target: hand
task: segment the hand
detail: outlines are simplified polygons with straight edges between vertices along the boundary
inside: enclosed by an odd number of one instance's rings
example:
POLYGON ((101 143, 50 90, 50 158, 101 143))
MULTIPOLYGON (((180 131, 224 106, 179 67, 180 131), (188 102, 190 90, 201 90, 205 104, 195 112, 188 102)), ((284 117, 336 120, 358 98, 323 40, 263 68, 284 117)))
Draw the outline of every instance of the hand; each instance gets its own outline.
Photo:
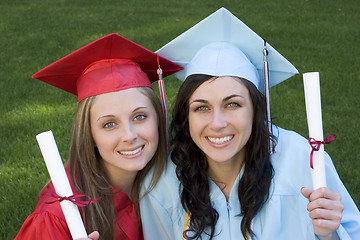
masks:
POLYGON ((96 231, 92 232, 92 233, 88 235, 88 238, 84 238, 76 239, 77 240, 98 240, 99 238, 99 233, 96 231))
POLYGON ((302 195, 308 199, 309 203, 307 207, 314 229, 314 233, 321 239, 338 239, 336 231, 340 225, 342 214, 344 207, 341 202, 341 195, 335 192, 328 188, 320 188, 314 191, 308 188, 302 188, 301 191, 302 195))

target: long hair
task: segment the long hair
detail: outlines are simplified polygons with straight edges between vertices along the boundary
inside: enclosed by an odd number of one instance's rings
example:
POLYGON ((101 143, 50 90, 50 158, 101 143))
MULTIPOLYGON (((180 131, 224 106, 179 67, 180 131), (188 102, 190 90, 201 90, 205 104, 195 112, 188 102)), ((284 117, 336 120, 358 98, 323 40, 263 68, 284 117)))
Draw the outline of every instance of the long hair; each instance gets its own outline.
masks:
MULTIPOLYGON (((90 196, 94 199, 101 196, 101 200, 82 208, 82 213, 86 229, 89 232, 96 230, 100 232, 102 239, 114 239, 114 225, 115 218, 114 214, 112 186, 107 175, 99 152, 95 146, 95 143, 91 133, 90 120, 90 110, 96 96, 91 96, 81 101, 78 106, 73 125, 69 155, 66 164, 69 166, 71 178, 78 192, 90 196)), ((155 109, 158 119, 159 142, 157 150, 152 158, 144 168, 138 172, 134 182, 130 197, 138 208, 139 196, 139 189, 144 178, 151 168, 154 167, 154 171, 150 188, 155 186, 164 168, 167 154, 167 147, 165 131, 165 125, 160 101, 151 88, 144 87, 139 88, 141 93, 148 97, 155 109)))
MULTIPOLYGON (((171 128, 172 146, 171 159, 175 163, 177 176, 182 185, 180 197, 182 205, 185 210, 190 212, 190 222, 189 229, 182 234, 188 239, 195 239, 200 238, 203 233, 207 235, 212 239, 215 233, 215 226, 218 220, 219 214, 214 208, 211 203, 207 172, 208 166, 205 154, 199 149, 190 136, 188 119, 189 113, 189 100, 195 90, 203 83, 213 77, 208 75, 196 74, 188 77, 182 85, 179 90, 173 111, 171 128)), ((244 84, 249 91, 254 111, 252 130, 251 135, 245 147, 244 172, 240 180, 238 190, 238 196, 240 204, 239 215, 243 217, 239 227, 244 237, 249 234, 253 237, 254 234, 251 228, 251 221, 260 210, 269 197, 269 191, 274 169, 270 161, 269 140, 273 139, 265 124, 266 116, 266 109, 265 100, 263 96, 251 82, 240 78, 236 78, 244 84)))

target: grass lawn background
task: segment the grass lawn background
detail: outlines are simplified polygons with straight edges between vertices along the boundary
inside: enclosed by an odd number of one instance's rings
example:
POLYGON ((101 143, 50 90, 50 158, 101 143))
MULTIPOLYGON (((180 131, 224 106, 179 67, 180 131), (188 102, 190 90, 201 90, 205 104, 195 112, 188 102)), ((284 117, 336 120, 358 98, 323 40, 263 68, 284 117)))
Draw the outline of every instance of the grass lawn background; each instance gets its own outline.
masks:
MULTIPOLYGON (((32 212, 37 201, 37 195, 49 178, 45 165, 35 138, 38 133, 49 130, 53 131, 61 156, 65 160, 67 156, 73 118, 77 104, 76 97, 37 80, 31 79, 31 75, 45 66, 90 42, 107 34, 115 32, 151 50, 155 51, 168 42, 219 8, 224 6, 262 37, 297 67, 300 74, 273 88, 271 93, 273 122, 284 128, 294 130, 308 137, 302 78, 302 73, 314 71, 320 72, 324 137, 337 133, 337 140, 324 147, 332 158, 340 176, 359 208, 360 204, 360 162, 359 139, 360 100, 359 39, 360 5, 357 0, 331 1, 296 0, 224 1, 213 0, 195 1, 191 0, 143 1, 84 1, 46 0, 21 1, 1 0, 0 5, 0 185, 0 239, 12 239, 17 233, 26 217, 32 212)), ((172 77, 168 77, 165 81, 170 110, 181 82, 172 77)))

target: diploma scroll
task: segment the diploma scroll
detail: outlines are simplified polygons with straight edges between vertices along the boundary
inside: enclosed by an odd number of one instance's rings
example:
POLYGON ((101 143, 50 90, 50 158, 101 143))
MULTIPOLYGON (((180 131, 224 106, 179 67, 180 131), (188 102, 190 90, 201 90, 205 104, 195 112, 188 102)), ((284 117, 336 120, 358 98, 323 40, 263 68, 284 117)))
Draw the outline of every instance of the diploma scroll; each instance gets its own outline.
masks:
MULTIPOLYGON (((73 193, 62 162, 55 140, 51 131, 47 131, 39 134, 36 137, 45 162, 51 179, 53 183, 56 192, 59 196, 64 197, 73 195, 73 193)), ((63 212, 73 239, 83 238, 87 238, 87 234, 77 206, 69 200, 64 200, 60 202, 60 204, 63 212)))
MULTIPOLYGON (((320 89, 319 72, 311 72, 309 73, 304 73, 303 76, 306 110, 309 133, 309 137, 319 141, 323 141, 323 128, 322 123, 321 102, 320 89)), ((318 151, 313 151, 313 167, 311 169, 313 188, 315 190, 322 187, 326 187, 326 178, 324 156, 324 146, 322 143, 318 151)))

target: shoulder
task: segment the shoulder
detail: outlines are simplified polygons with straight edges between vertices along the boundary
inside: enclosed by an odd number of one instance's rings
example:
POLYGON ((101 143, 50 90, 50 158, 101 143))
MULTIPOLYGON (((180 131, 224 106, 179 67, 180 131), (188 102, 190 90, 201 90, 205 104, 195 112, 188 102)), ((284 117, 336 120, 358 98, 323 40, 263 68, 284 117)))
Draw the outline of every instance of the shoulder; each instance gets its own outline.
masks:
MULTIPOLYGON (((180 187, 180 183, 177 178, 175 170, 175 166, 171 159, 168 159, 166 168, 163 172, 156 186, 149 192, 140 199, 140 212, 145 239, 181 239, 182 235, 186 213, 182 207, 179 196, 180 187)), ((149 178, 152 176, 148 176, 147 183, 145 184, 149 184, 149 178)))
MULTIPOLYGON (((277 167, 291 167, 291 166, 303 169, 305 168, 309 169, 311 148, 309 144, 308 140, 299 134, 293 131, 280 128, 281 127, 274 126, 273 129, 274 136, 277 141, 276 143, 275 152, 272 156, 272 163, 277 167)), ((332 164, 331 158, 325 150, 325 163, 327 167, 332 164)))
POLYGON ((290 167, 296 165, 302 165, 309 157, 310 151, 310 147, 307 140, 299 134, 293 131, 286 130, 279 127, 274 127, 273 131, 276 141, 275 153, 271 155, 272 163, 277 167, 283 167, 287 166, 290 167))
POLYGON ((300 193, 300 188, 306 186, 311 187, 311 173, 309 167, 310 147, 306 139, 296 132, 283 129, 275 126, 273 132, 277 140, 275 149, 275 153, 271 155, 271 160, 275 171, 274 180, 274 193, 297 195, 300 193))
MULTIPOLYGON (((144 197, 144 198, 148 197, 152 198, 160 203, 165 207, 169 207, 170 204, 176 202, 178 198, 179 193, 180 183, 176 175, 176 168, 174 163, 173 163, 170 158, 167 161, 166 167, 160 177, 155 187, 148 193, 144 197)), ((141 194, 144 194, 148 188, 150 184, 152 176, 152 171, 150 171, 146 177, 143 183, 141 190, 141 194)))
POLYGON ((37 204, 34 211, 34 214, 44 213, 45 212, 49 214, 51 214, 65 220, 59 201, 56 201, 57 199, 55 195, 55 190, 52 183, 50 182, 40 193, 39 195, 37 204))
POLYGON ((50 182, 49 188, 45 188, 39 195, 38 202, 33 213, 27 217, 15 239, 71 239, 71 235, 69 231, 68 227, 59 202, 57 201, 51 204, 47 203, 55 199, 49 195, 48 195, 53 188, 50 182))
POLYGON ((293 150, 299 150, 301 151, 309 149, 309 147, 307 139, 302 136, 298 133, 294 131, 290 130, 288 130, 275 126, 273 128, 273 133, 277 141, 276 148, 283 151, 288 149, 290 148, 293 150))

